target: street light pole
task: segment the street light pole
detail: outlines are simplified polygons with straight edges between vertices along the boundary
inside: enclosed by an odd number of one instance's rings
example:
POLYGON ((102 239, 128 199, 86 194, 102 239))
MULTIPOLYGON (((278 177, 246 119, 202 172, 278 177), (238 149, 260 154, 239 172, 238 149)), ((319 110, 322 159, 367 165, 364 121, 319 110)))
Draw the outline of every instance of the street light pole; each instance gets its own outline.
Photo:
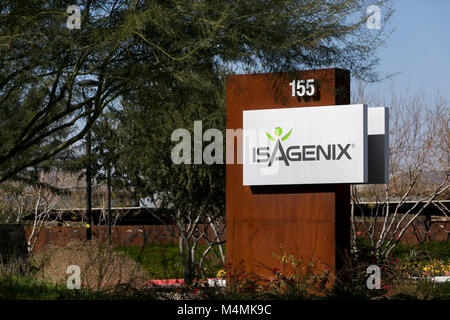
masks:
POLYGON ((109 164, 108 163, 107 174, 107 204, 108 208, 107 217, 108 239, 108 250, 111 246, 111 169, 109 164))
MULTIPOLYGON (((89 129, 86 135, 86 154, 87 158, 86 175, 86 212, 87 216, 86 231, 86 238, 88 241, 92 239, 92 185, 91 176, 92 176, 90 159, 91 161, 91 130, 89 129)), ((87 117, 86 121, 90 122, 91 118, 92 106, 90 101, 87 101, 84 89, 86 87, 95 87, 98 85, 98 81, 92 80, 82 80, 77 83, 82 87, 83 99, 87 102, 86 106, 87 112, 87 117)))
MULTIPOLYGON (((89 128, 86 137, 86 154, 88 162, 86 168, 86 211, 87 215, 86 234, 86 239, 91 241, 92 237, 92 189, 91 170, 91 166, 90 162, 91 156, 91 132, 89 128)), ((87 105, 88 110, 87 121, 89 122, 91 118, 90 114, 91 110, 91 104, 90 101, 87 105)))

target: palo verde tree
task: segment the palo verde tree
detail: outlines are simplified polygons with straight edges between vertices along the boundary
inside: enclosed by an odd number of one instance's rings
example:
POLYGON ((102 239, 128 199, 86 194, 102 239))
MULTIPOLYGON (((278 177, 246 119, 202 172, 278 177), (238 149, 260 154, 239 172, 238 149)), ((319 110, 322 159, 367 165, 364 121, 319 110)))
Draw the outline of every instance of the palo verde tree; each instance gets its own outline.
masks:
POLYGON ((81 29, 69 29, 67 23, 72 17, 66 11, 73 1, 7 0, 0 3, 0 172, 0 183, 9 179, 27 179, 27 172, 43 161, 50 159, 82 139, 107 105, 119 97, 125 89, 123 83, 127 81, 128 74, 123 74, 130 59, 127 53, 127 47, 131 41, 133 29, 138 28, 136 22, 127 18, 128 1, 102 1, 90 0, 79 3, 81 11, 81 29), (85 99, 79 82, 86 79, 94 80, 95 88, 92 94, 85 99))

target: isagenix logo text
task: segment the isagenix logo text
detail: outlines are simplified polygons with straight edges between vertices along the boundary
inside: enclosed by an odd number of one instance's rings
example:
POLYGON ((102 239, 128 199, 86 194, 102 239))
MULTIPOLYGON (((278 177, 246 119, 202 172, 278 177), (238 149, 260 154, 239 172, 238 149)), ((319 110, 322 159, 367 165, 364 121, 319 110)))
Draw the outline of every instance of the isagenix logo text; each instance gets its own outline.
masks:
POLYGON ((275 130, 276 139, 266 131, 266 134, 270 141, 276 142, 274 147, 271 151, 269 147, 256 147, 252 149, 253 163, 268 163, 269 168, 275 161, 279 161, 289 166, 290 162, 309 161, 317 161, 348 160, 352 160, 350 153, 350 147, 355 145, 351 143, 344 144, 308 145, 292 145, 286 148, 281 144, 289 138, 293 130, 292 128, 285 136, 281 137, 283 132, 281 128, 278 126, 275 130))

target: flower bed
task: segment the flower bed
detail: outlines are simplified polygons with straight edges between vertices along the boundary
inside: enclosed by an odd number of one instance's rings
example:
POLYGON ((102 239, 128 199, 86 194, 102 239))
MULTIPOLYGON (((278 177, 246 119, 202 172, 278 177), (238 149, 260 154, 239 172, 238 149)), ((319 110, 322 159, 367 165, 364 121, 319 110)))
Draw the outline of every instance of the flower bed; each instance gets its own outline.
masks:
POLYGON ((450 276, 450 262, 446 262, 438 259, 434 259, 430 262, 408 262, 401 265, 401 270, 406 273, 414 277, 429 277, 446 276, 450 276))

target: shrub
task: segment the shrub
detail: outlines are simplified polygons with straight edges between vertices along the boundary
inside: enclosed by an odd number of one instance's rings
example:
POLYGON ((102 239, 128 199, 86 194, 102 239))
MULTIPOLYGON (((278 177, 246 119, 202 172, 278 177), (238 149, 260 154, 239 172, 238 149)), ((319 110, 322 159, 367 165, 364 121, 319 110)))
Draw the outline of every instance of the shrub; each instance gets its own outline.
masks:
POLYGON ((139 289, 144 285, 144 281, 148 279, 148 275, 139 264, 122 252, 113 252, 103 245, 92 241, 88 242, 71 242, 64 246, 49 246, 32 256, 32 264, 37 270, 35 277, 41 281, 48 281, 55 284, 65 284, 68 276, 66 272, 68 266, 72 265, 76 265, 80 267, 81 275, 81 285, 82 289, 98 291, 114 291, 118 289, 139 289))

